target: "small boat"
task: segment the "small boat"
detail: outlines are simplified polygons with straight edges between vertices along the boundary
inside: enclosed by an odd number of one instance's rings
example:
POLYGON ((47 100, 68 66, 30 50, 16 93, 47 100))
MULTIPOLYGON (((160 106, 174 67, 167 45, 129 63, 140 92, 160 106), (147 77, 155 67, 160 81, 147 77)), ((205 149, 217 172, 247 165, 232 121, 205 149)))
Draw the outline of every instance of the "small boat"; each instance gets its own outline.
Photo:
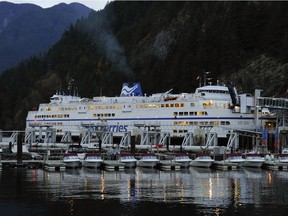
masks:
POLYGON ((66 153, 76 153, 79 158, 79 159, 84 160, 85 154, 83 147, 80 145, 69 145, 68 150, 67 149, 66 153))
POLYGON ((123 153, 121 154, 120 155, 118 161, 124 164, 124 167, 131 168, 136 167, 137 160, 135 159, 134 154, 128 153, 123 153))
POLYGON ((181 167, 189 167, 192 160, 193 159, 190 159, 188 155, 184 153, 177 153, 173 154, 173 156, 172 162, 174 162, 179 163, 181 167))
POLYGON ((65 167, 70 168, 76 168, 81 167, 81 161, 78 156, 77 153, 65 153, 63 157, 63 162, 65 165, 65 167))
POLYGON ((282 154, 288 154, 288 148, 283 148, 282 150, 282 154))
POLYGON ((157 159, 155 154, 151 153, 146 153, 148 154, 143 154, 140 159, 140 160, 137 161, 137 166, 143 167, 147 167, 152 168, 156 166, 159 162, 159 159, 157 159))
POLYGON ((247 153, 245 157, 245 160, 242 166, 244 167, 248 167, 259 168, 264 164, 265 160, 262 156, 256 153, 247 153))
POLYGON ((207 168, 211 167, 213 162, 214 162, 214 159, 211 158, 210 155, 206 154, 198 154, 195 159, 191 161, 190 165, 196 167, 202 167, 207 168))
POLYGON ((85 167, 94 168, 98 168, 102 165, 103 161, 103 159, 101 157, 101 153, 86 153, 86 154, 83 161, 83 166, 85 167))
POLYGON ((277 159, 280 163, 287 164, 288 164, 288 154, 276 154, 274 157, 276 161, 277 159))
POLYGON ((231 163, 235 165, 237 165, 237 167, 242 167, 242 166, 245 161, 245 160, 240 153, 231 153, 230 155, 229 153, 224 161, 224 163, 231 163))

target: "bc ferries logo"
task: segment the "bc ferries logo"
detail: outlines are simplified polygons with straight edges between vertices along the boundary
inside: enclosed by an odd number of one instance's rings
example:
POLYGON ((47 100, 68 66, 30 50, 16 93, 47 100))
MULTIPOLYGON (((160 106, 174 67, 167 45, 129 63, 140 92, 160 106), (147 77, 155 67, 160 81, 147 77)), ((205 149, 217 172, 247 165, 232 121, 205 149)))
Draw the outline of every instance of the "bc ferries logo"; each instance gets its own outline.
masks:
POLYGON ((88 128, 93 131, 101 130, 115 132, 127 132, 128 130, 128 125, 108 125, 110 126, 106 126, 103 128, 97 126, 87 127, 85 128, 88 128))
POLYGON ((142 96, 142 91, 140 83, 124 83, 122 87, 121 94, 120 96, 142 96))

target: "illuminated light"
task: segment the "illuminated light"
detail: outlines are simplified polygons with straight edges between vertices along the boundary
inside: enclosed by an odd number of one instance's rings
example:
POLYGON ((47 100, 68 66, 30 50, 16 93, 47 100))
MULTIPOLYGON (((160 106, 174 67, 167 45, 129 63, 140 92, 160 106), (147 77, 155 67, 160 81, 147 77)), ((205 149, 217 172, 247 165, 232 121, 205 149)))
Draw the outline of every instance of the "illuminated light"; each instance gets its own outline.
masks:
POLYGON ((212 179, 210 177, 209 182, 209 199, 212 199, 213 195, 213 189, 212 191, 213 187, 212 179))
POLYGON ((272 173, 270 171, 268 174, 268 184, 271 185, 272 185, 272 173))

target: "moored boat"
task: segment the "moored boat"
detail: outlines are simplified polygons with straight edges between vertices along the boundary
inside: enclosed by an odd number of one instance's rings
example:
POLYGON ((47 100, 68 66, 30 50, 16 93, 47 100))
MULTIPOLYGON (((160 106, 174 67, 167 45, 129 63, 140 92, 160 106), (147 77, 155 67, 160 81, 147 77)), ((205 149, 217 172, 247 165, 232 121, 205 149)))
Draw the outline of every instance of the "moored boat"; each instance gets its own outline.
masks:
POLYGON ((188 155, 184 153, 177 153, 173 154, 173 156, 172 162, 174 162, 179 163, 181 167, 189 167, 192 160, 193 159, 190 159, 188 155))
POLYGON ((152 168, 156 166, 159 162, 159 158, 158 160, 156 156, 154 153, 149 153, 145 154, 142 154, 140 159, 137 162, 137 166, 143 167, 147 167, 152 168))
POLYGON ((84 167, 94 168, 98 168, 102 165, 103 161, 103 159, 101 157, 101 153, 86 153, 85 157, 84 158, 83 162, 82 162, 84 167))
POLYGON ((242 167, 242 166, 245 161, 245 159, 243 158, 241 153, 232 153, 227 155, 225 161, 224 159, 224 163, 231 163, 232 165, 236 165, 238 167, 242 167))
POLYGON ((63 162, 65 165, 65 167, 70 168, 76 168, 81 167, 81 161, 78 157, 77 153, 65 153, 63 156, 63 162))
POLYGON ((198 167, 203 167, 208 168, 212 166, 212 164, 214 161, 209 154, 198 154, 195 159, 192 160, 190 164, 191 166, 198 167))
POLYGON ((121 154, 120 155, 118 161, 124 164, 124 167, 129 168, 131 168, 136 167, 137 163, 136 165, 137 161, 134 155, 135 154, 129 153, 123 153, 121 154))
POLYGON ((259 168, 264 164, 265 160, 262 156, 256 153, 247 153, 245 156, 245 161, 243 163, 243 167, 248 167, 259 168))
POLYGON ((83 147, 80 145, 69 145, 68 150, 67 149, 66 153, 76 153, 78 157, 80 160, 84 160, 85 154, 83 147))

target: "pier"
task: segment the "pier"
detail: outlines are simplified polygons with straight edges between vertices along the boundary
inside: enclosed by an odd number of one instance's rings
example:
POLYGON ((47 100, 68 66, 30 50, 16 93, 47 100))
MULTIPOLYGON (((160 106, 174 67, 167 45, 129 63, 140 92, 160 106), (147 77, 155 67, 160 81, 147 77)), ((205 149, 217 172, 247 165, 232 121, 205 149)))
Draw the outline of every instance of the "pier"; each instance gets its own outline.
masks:
POLYGON ((118 161, 109 160, 105 160, 103 163, 103 166, 105 170, 110 171, 123 171, 125 166, 125 164, 118 161))

